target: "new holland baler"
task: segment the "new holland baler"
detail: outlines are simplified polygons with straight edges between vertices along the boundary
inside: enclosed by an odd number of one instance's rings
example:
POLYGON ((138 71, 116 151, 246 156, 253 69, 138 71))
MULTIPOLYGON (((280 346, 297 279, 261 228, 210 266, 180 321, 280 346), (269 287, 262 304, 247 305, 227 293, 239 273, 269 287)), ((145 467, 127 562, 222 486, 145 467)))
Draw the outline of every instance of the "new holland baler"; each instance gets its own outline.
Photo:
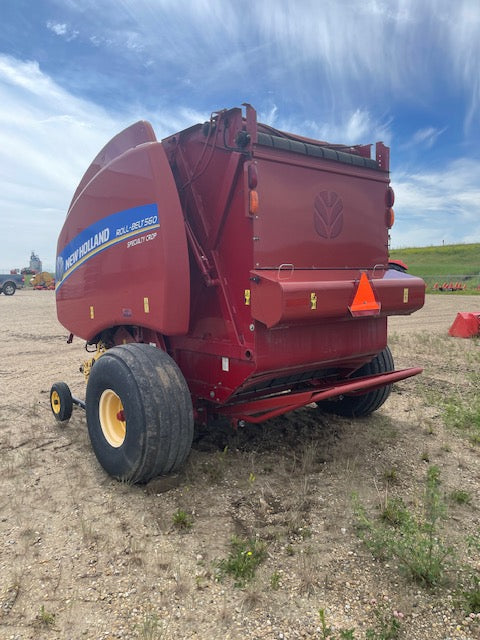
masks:
POLYGON ((149 122, 138 122, 114 137, 92 162, 76 190, 58 240, 56 284, 57 317, 72 335, 85 340, 89 356, 82 366, 87 382, 85 402, 72 397, 66 383, 53 384, 50 396, 52 411, 59 422, 69 419, 75 402, 84 408, 93 449, 104 470, 116 477, 138 483, 180 469, 191 448, 194 420, 205 422, 215 413, 230 417, 234 424, 263 421, 314 402, 323 410, 353 417, 365 416, 382 406, 394 382, 421 373, 419 368, 396 370, 387 343, 387 316, 412 313, 424 304, 424 281, 388 266, 389 230, 393 223, 394 194, 389 181, 389 148, 377 142, 373 159, 370 145, 344 146, 304 138, 257 123, 255 110, 248 106, 213 113, 211 119, 158 142, 149 122))

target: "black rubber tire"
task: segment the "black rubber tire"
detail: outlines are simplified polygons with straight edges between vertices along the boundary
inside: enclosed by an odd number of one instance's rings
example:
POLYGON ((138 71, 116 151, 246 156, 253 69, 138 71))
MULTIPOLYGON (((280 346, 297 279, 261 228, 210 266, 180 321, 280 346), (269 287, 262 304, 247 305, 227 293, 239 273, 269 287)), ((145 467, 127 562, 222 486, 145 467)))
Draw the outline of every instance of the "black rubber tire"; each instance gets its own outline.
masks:
POLYGON ((15 283, 13 282, 7 281, 9 282, 4 283, 2 291, 3 291, 4 295, 9 296, 14 295, 15 292, 17 287, 15 283))
POLYGON ((72 414, 73 406, 72 394, 67 384, 63 382, 57 382, 52 385, 50 392, 50 405, 55 419, 59 422, 65 422, 69 420, 72 414))
MULTIPOLYGON (((345 395, 339 398, 317 403, 318 408, 323 412, 336 414, 341 416, 354 418, 367 416, 381 407, 388 398, 391 392, 392 386, 391 384, 360 395, 345 395)), ((364 365, 354 374, 354 378, 388 372, 394 370, 394 363, 392 355, 388 346, 384 350, 375 356, 372 361, 364 365)))
POLYGON ((151 345, 132 343, 111 348, 98 359, 90 371, 86 394, 86 415, 89 434, 93 449, 98 460, 107 473, 116 478, 133 483, 144 483, 156 476, 169 474, 180 469, 190 452, 193 436, 193 409, 189 390, 185 380, 177 365, 165 352, 151 345), (116 393, 123 406, 125 433, 123 441, 115 447, 105 437, 100 418, 100 400, 104 391, 116 393))

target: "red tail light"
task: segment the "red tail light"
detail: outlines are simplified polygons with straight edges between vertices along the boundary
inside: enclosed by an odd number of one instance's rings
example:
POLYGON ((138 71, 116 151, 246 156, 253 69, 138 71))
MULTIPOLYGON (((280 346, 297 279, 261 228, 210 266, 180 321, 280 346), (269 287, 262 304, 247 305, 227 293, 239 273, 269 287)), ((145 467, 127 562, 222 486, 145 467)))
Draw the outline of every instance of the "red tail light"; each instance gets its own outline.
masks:
POLYGON ((389 186, 387 189, 385 196, 385 203, 388 208, 394 207, 393 206, 395 199, 395 195, 393 189, 389 186))
POLYGON ((393 208, 389 207, 386 211, 386 225, 389 230, 393 225, 395 220, 395 218, 394 212, 393 208))

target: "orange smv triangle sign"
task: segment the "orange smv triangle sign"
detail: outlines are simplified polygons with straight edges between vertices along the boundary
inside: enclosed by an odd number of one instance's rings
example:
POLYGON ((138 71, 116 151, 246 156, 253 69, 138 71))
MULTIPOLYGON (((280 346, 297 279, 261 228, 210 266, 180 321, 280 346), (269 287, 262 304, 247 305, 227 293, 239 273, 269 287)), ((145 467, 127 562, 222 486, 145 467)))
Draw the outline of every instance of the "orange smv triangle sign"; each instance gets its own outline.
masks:
POLYGON ((375 295, 369 280, 365 272, 362 272, 355 296, 352 303, 348 308, 353 316, 376 315, 380 313, 380 303, 375 299, 375 295))

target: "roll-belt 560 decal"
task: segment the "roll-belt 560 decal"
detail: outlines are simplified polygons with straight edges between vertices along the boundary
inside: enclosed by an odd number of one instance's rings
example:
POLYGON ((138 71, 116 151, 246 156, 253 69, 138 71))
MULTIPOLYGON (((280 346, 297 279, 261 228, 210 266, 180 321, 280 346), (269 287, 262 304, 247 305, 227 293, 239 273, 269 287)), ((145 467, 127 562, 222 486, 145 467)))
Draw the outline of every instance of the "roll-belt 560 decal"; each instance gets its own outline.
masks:
MULTIPOLYGON (((102 251, 116 244, 147 233, 160 227, 157 203, 151 203, 114 213, 99 220, 83 230, 65 246, 61 253, 56 258, 56 288, 58 289, 73 272, 88 260, 102 251)), ((143 239, 138 238, 135 244, 139 244, 143 239)))

